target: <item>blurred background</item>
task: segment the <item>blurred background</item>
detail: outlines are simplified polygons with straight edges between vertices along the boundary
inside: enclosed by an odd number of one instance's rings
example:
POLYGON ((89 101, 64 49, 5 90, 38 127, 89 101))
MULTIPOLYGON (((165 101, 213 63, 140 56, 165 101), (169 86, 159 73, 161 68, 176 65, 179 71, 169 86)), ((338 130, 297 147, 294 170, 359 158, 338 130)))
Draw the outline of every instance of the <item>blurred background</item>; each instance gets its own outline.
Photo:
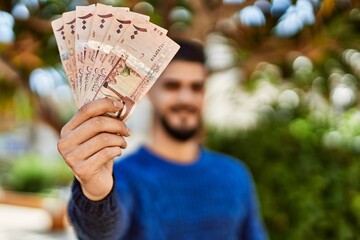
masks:
MULTIPOLYGON (((87 1, 82 0, 0 0, 0 231, 0 239, 75 239, 67 220, 65 212, 72 176, 59 155, 56 146, 61 127, 69 120, 76 110, 70 89, 61 64, 50 23, 64 12, 72 10, 79 5, 86 5, 98 2, 115 6, 128 6, 133 11, 150 15, 152 22, 168 29, 170 36, 195 39, 204 43, 208 56, 208 65, 211 73, 207 85, 207 98, 205 116, 206 135, 204 143, 207 147, 232 155, 245 162, 253 174, 256 183, 264 220, 271 239, 289 239, 293 240, 314 239, 332 239, 341 240, 360 239, 360 103, 359 93, 360 67, 360 0, 150 0, 146 1, 122 0, 87 1)), ((149 129, 149 105, 145 98, 134 113, 128 123, 133 132, 127 153, 145 140, 149 129)))

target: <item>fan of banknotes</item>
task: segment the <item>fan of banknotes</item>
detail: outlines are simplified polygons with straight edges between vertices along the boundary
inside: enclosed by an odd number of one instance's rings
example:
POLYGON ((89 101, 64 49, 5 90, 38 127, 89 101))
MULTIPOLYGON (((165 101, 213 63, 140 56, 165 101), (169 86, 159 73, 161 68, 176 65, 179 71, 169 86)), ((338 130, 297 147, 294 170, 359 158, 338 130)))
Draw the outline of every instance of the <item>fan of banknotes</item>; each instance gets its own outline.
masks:
POLYGON ((71 88, 75 102, 78 108, 93 100, 106 97, 113 98, 124 102, 124 109, 113 115, 125 121, 130 115, 136 105, 152 86, 179 49, 178 45, 166 35, 168 31, 148 21, 150 17, 137 13, 131 12, 128 8, 116 7, 100 4, 86 6, 77 6, 76 10, 63 13, 61 17, 51 22, 61 60, 71 88))

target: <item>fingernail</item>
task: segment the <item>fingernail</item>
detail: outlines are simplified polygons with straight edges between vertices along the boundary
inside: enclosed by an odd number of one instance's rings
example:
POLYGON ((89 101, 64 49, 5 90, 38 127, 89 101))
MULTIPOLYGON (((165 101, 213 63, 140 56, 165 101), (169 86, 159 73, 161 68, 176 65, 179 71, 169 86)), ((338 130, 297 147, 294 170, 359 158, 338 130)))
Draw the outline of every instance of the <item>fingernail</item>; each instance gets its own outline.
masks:
POLYGON ((122 109, 123 107, 123 103, 118 101, 113 101, 114 106, 119 109, 122 109))
POLYGON ((131 136, 132 132, 131 131, 128 127, 126 127, 126 131, 128 136, 131 136))

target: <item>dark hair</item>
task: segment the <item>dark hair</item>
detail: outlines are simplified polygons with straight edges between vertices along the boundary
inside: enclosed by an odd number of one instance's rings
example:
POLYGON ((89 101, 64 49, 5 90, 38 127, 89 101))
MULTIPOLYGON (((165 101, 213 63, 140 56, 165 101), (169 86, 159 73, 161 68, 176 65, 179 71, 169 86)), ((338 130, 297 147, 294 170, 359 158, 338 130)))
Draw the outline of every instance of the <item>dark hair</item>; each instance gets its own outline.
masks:
POLYGON ((178 44, 179 44, 180 48, 172 60, 183 60, 187 61, 198 62, 204 64, 206 60, 203 46, 199 43, 194 41, 181 39, 182 40, 177 39, 173 40, 178 44))

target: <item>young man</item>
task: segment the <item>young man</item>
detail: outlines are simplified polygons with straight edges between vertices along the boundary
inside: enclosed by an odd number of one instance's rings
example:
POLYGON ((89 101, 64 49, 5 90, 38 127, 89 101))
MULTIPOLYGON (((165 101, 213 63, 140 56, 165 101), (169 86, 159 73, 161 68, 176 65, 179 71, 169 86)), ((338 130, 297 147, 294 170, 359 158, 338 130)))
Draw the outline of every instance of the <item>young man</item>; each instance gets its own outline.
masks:
POLYGON ((114 162, 114 158, 127 146, 124 137, 131 135, 124 122, 103 115, 107 112, 115 112, 122 108, 122 104, 109 99, 98 100, 85 105, 64 127, 57 147, 76 177, 72 189, 72 195, 69 205, 69 215, 79 239, 105 239, 198 240, 229 240, 233 239, 256 240, 263 240, 267 238, 259 213, 254 184, 246 167, 239 161, 218 153, 211 152, 200 145, 199 136, 201 132, 201 116, 203 105, 205 80, 207 73, 204 63, 205 59, 202 47, 195 43, 183 41, 179 43, 181 47, 178 53, 162 74, 149 93, 149 98, 154 108, 153 129, 150 143, 123 159, 114 162))

